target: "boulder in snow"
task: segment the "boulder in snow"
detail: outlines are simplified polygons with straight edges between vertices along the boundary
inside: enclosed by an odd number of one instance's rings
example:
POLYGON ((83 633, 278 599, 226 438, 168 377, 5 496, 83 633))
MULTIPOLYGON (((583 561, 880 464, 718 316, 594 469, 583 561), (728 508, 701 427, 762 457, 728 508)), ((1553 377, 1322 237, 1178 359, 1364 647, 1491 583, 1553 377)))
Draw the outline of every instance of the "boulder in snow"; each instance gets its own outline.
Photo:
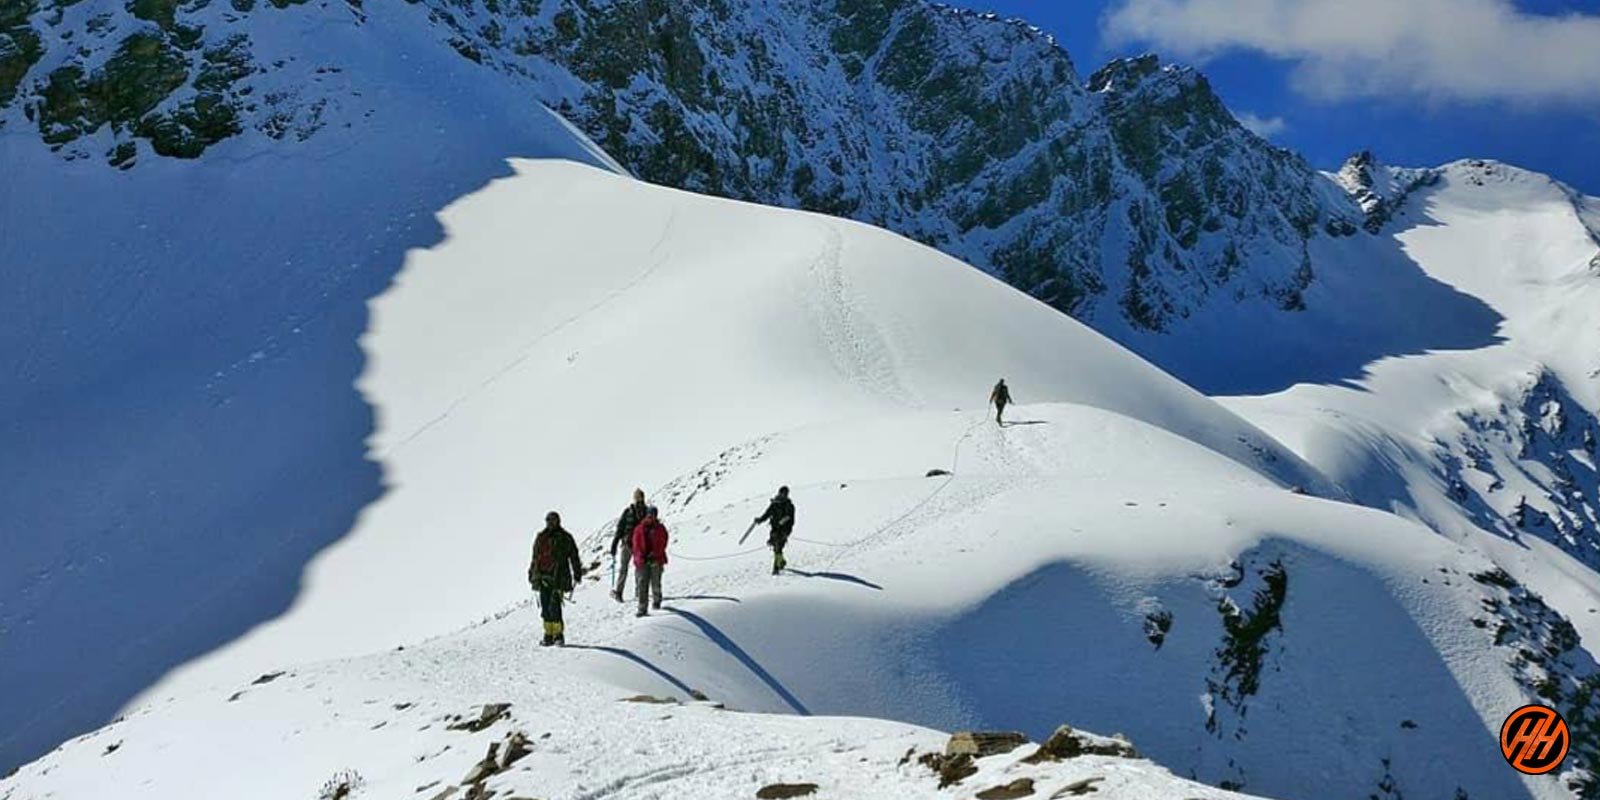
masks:
POLYGON ((1027 763, 1065 760, 1085 755, 1099 755, 1126 758, 1139 758, 1138 753, 1130 742, 1120 736, 1107 738, 1078 732, 1067 725, 1061 725, 1039 749, 1022 760, 1027 763))
POLYGON ((946 756, 970 755, 975 758, 979 758, 1011 752, 1027 742, 1026 736, 1018 732, 984 732, 964 731, 952 734, 946 746, 946 756))
POLYGON ((794 784, 778 783, 765 786, 756 792, 756 797, 762 800, 782 800, 786 798, 794 798, 812 795, 817 791, 819 785, 812 783, 800 783, 794 784))
POLYGON ((995 786, 978 792, 975 796, 980 800, 1015 800, 1035 794, 1034 781, 1030 778, 1021 778, 1007 784, 995 786))

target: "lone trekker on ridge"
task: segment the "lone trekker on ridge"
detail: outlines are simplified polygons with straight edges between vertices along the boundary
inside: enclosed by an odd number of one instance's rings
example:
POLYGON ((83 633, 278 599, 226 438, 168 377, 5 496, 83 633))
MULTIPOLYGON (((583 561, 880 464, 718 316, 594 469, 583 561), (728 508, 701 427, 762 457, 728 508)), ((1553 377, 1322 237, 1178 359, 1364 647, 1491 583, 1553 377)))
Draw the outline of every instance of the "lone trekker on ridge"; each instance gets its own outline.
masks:
POLYGON ((537 534, 534 542, 528 576, 530 584, 538 593, 544 630, 541 646, 564 645, 564 624, 562 610, 563 595, 570 593, 583 576, 583 568, 579 557, 577 544, 571 534, 561 527, 559 513, 552 511, 546 515, 546 527, 537 534))

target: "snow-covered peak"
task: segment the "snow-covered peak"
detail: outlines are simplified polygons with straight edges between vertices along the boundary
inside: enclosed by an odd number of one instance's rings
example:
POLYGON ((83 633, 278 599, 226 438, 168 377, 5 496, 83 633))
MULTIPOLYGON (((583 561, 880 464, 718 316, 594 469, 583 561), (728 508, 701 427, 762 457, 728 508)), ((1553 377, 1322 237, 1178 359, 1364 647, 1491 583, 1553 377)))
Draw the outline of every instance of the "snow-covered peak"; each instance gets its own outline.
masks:
POLYGON ((1430 184, 1438 178, 1438 171, 1430 169, 1398 168, 1385 165, 1370 151, 1360 151, 1347 159, 1338 172, 1334 174, 1334 179, 1355 201, 1365 216, 1364 227, 1371 233, 1378 233, 1392 217, 1396 210, 1416 188, 1430 184))

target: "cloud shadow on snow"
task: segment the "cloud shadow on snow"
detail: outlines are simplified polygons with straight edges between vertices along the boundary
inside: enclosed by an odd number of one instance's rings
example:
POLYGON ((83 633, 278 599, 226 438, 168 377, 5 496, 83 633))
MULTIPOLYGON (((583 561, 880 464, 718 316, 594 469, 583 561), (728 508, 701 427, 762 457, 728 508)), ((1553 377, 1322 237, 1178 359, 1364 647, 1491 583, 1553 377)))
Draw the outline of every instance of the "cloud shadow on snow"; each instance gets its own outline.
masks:
POLYGON ((1305 310, 1283 312, 1257 300, 1236 304, 1221 297, 1191 319, 1179 319, 1164 333, 1115 333, 1113 338, 1204 393, 1212 395, 1256 395, 1273 393, 1301 383, 1338 385, 1357 389, 1373 363, 1383 359, 1437 351, 1482 349, 1504 342, 1498 331, 1504 318, 1484 301, 1430 276, 1405 250, 1399 236, 1414 228, 1440 225, 1426 210, 1432 189, 1418 189, 1378 235, 1364 231, 1336 239, 1321 233, 1312 246, 1314 281, 1304 293, 1305 310))
POLYGON ((0 772, 37 757, 68 737, 99 726, 168 671, 225 644, 285 611, 297 596, 307 562, 350 531, 362 509, 384 494, 382 468, 366 455, 376 416, 354 384, 367 365, 357 340, 368 327, 368 301, 389 288, 409 249, 434 247, 446 237, 434 214, 459 198, 513 173, 506 158, 543 149, 537 138, 507 147, 504 133, 462 131, 450 146, 417 160, 406 146, 367 137, 352 149, 388 147, 402 158, 329 153, 190 162, 151 158, 129 172, 63 169, 56 155, 26 152, 5 162, 31 172, 17 177, 54 188, 52 197, 6 202, 0 217, 16 224, 0 247, 7 291, 0 299, 0 365, 9 377, 0 397, 0 610, 0 686, 6 687, 6 726, 0 733, 0 772))

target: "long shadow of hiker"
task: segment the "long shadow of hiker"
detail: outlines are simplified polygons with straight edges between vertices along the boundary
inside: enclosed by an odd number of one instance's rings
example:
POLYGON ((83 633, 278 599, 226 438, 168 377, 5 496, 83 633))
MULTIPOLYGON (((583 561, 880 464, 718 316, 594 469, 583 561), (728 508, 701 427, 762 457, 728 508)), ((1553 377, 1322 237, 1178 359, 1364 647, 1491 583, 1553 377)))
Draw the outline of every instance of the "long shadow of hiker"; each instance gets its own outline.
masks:
POLYGON ((833 572, 809 572, 793 568, 786 568, 787 572, 803 577, 816 578, 839 581, 853 584, 879 591, 883 590, 882 586, 856 576, 833 572))
POLYGON ((786 703, 795 713, 805 716, 812 715, 807 707, 741 647, 714 625, 699 615, 676 607, 668 607, 664 609, 682 618, 700 630, 706 637, 748 669, 786 703))
POLYGON ((695 594, 691 595, 671 596, 664 598, 667 601, 719 601, 737 603, 741 602, 738 598, 720 595, 710 595, 695 594))
POLYGON ((630 650, 611 646, 578 644, 568 646, 564 649, 573 650, 596 651, 617 656, 632 662, 644 668, 667 682, 684 693, 686 698, 694 695, 694 690, 681 680, 630 650))

